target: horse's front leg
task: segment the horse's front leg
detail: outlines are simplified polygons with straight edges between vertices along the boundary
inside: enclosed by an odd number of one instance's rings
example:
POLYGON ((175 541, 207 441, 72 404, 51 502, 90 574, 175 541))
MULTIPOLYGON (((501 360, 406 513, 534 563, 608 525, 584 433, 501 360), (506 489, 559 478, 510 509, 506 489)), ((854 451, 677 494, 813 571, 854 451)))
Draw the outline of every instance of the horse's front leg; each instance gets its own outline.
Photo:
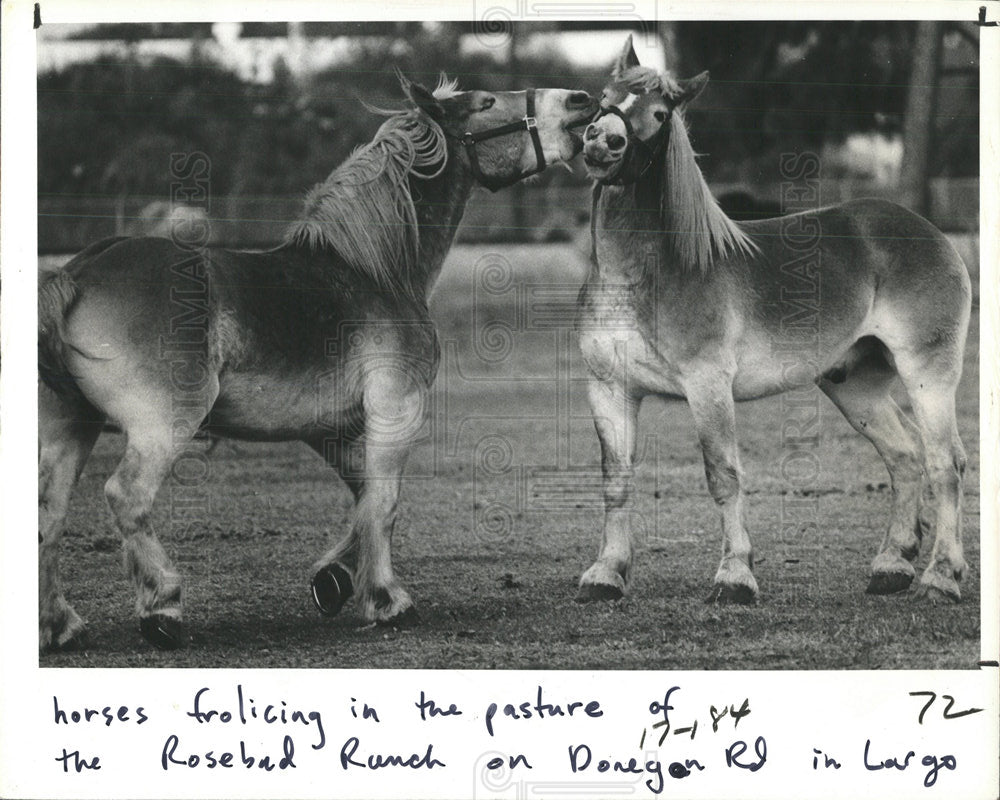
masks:
POLYGON ((605 513, 601 546, 597 561, 582 575, 576 600, 582 602, 620 599, 625 592, 633 559, 630 512, 627 506, 632 489, 639 399, 635 397, 620 383, 591 378, 588 387, 589 399, 602 453, 603 493, 605 513))
POLYGON ((340 472, 354 492, 357 502, 351 532, 319 560, 312 586, 313 596, 320 610, 329 615, 336 614, 352 594, 357 595, 363 617, 370 622, 399 625, 416 620, 416 613, 410 596, 394 576, 391 563, 391 542, 405 462, 424 421, 427 389, 388 376, 372 381, 366 391, 364 431, 360 437, 347 443, 341 455, 340 472))
POLYGON ((753 604, 758 598, 758 585, 752 573, 753 559, 751 543, 743 521, 743 491, 741 485, 741 470, 735 428, 735 417, 731 375, 717 374, 689 381, 685 388, 703 453, 709 491, 720 511, 723 534, 723 553, 709 600, 724 603, 753 604))

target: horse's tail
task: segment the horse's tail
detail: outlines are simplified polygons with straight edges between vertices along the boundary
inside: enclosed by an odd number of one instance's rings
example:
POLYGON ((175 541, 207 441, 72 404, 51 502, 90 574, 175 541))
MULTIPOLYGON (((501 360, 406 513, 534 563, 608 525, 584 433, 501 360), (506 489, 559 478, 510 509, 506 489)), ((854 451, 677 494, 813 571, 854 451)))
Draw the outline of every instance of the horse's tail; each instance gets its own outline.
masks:
POLYGON ((79 288, 68 271, 61 269, 39 278, 38 295, 38 369, 41 380, 54 391, 61 394, 79 393, 77 385, 65 362, 65 345, 64 332, 66 316, 79 297, 79 288))

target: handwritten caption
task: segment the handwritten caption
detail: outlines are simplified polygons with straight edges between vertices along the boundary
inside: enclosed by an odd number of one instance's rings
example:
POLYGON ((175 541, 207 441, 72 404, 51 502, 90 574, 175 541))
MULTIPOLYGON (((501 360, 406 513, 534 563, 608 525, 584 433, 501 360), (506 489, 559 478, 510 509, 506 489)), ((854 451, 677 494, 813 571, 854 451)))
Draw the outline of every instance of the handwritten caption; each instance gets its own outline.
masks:
MULTIPOLYGON (((154 713, 149 704, 77 704, 52 696, 51 720, 57 731, 85 728, 88 742, 96 748, 100 728, 133 728, 138 731, 152 721, 160 721, 149 755, 149 766, 161 773, 200 770, 254 770, 263 774, 300 769, 319 755, 344 772, 398 770, 467 772, 474 766, 453 753, 456 737, 479 737, 486 748, 542 728, 546 744, 504 753, 493 750, 483 766, 486 772, 526 773, 542 766, 568 780, 615 776, 641 782, 652 795, 661 795, 671 781, 696 780, 700 774, 724 770, 736 774, 753 774, 769 768, 768 732, 754 725, 755 704, 751 697, 730 698, 727 702, 706 703, 687 697, 681 686, 670 686, 639 708, 613 709, 616 744, 610 749, 601 733, 609 709, 599 697, 561 697, 539 684, 518 697, 490 698, 470 708, 417 689, 410 703, 381 706, 348 695, 323 707, 271 697, 244 683, 200 685, 185 702, 154 713), (379 744, 383 731, 394 727, 407 733, 406 746, 389 748, 379 744), (555 727, 554 719, 571 724, 555 727)), ((803 736, 796 751, 781 755, 809 763, 813 772, 856 770, 871 773, 915 775, 928 789, 963 766, 953 752, 919 752, 887 737, 863 736, 850 752, 830 752, 803 736)), ((960 719, 984 710, 929 691, 911 691, 914 722, 919 727, 934 713, 945 721, 960 719)), ((63 746, 53 756, 56 770, 82 776, 113 768, 106 753, 63 746)))

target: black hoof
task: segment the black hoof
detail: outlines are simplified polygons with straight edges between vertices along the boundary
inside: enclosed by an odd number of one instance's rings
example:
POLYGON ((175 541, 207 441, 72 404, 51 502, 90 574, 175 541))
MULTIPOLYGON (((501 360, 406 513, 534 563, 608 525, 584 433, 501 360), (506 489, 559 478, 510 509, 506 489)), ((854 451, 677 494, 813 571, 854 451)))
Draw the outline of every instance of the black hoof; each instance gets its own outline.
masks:
POLYGON ((741 584, 716 584, 705 602, 723 605, 753 605, 757 603, 757 595, 752 588, 741 584))
POLYGON ((327 616, 335 616, 353 594, 353 586, 351 578, 347 570, 338 564, 334 563, 321 568, 313 577, 311 583, 311 590, 313 601, 320 612, 327 616))
POLYGON ((183 623, 178 618, 155 614, 140 619, 140 630, 144 638, 149 642, 160 649, 169 650, 178 649, 187 645, 187 639, 183 623))
POLYGON ((866 594, 877 595, 885 595, 897 593, 905 591, 910 587, 913 579, 913 575, 900 572, 890 572, 886 573, 880 572, 871 574, 869 583, 866 589, 866 594))
POLYGON ((604 584, 595 584, 588 583, 580 585, 574 601, 578 603, 603 602, 610 602, 619 600, 623 598, 624 592, 618 587, 614 585, 604 584))
POLYGON ((380 627, 403 628, 414 627, 420 623, 419 615, 415 607, 411 605, 401 612, 387 619, 382 619, 376 620, 376 625, 380 627))

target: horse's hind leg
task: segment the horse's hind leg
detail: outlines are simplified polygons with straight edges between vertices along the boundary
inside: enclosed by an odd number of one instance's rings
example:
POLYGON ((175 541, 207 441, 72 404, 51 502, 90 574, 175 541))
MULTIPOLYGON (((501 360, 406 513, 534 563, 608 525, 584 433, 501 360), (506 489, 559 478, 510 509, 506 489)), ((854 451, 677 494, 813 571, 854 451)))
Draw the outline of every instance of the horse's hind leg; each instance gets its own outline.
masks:
POLYGON ((158 490, 178 457, 198 429, 218 393, 218 380, 212 375, 202 391, 185 393, 183 402, 177 402, 162 386, 150 385, 143 391, 135 390, 127 401, 115 396, 113 406, 117 410, 110 415, 121 427, 127 438, 126 453, 105 486, 105 494, 123 539, 124 564, 136 590, 136 606, 143 636, 154 645, 168 649, 182 646, 185 642, 182 622, 182 590, 181 579, 155 534, 149 517, 158 490), (146 402, 135 402, 138 397, 145 398, 146 402))
POLYGON ((958 602, 960 598, 959 583, 966 569, 962 544, 962 517, 963 481, 966 464, 966 456, 957 429, 955 406, 956 374, 951 380, 936 376, 930 364, 915 373, 910 370, 911 364, 897 357, 897 364, 907 363, 899 369, 904 378, 924 445, 925 462, 931 515, 935 535, 929 562, 921 578, 918 593, 933 600, 944 599, 958 602))
POLYGON ((181 580, 154 532, 149 517, 157 492, 173 463, 174 449, 169 426, 157 424, 126 428, 128 441, 124 457, 105 485, 105 494, 123 539, 124 563, 136 589, 136 608, 140 618, 140 630, 147 640, 162 648, 174 648, 183 645, 181 580))
POLYGON ((872 563, 870 580, 866 591, 871 594, 888 594, 905 590, 909 587, 915 575, 912 563, 919 551, 921 530, 918 520, 923 472, 919 431, 894 402, 889 393, 897 374, 885 357, 881 344, 866 343, 855 346, 849 357, 850 365, 845 375, 834 380, 825 375, 819 382, 819 386, 838 407, 852 427, 871 442, 883 460, 890 475, 892 503, 889 525, 879 551, 872 563))
POLYGON ((60 584, 58 552, 64 521, 72 491, 103 426, 96 411, 83 401, 59 395, 44 385, 39 386, 39 484, 38 503, 39 525, 39 646, 41 650, 73 647, 84 639, 86 625, 64 598, 60 584))

